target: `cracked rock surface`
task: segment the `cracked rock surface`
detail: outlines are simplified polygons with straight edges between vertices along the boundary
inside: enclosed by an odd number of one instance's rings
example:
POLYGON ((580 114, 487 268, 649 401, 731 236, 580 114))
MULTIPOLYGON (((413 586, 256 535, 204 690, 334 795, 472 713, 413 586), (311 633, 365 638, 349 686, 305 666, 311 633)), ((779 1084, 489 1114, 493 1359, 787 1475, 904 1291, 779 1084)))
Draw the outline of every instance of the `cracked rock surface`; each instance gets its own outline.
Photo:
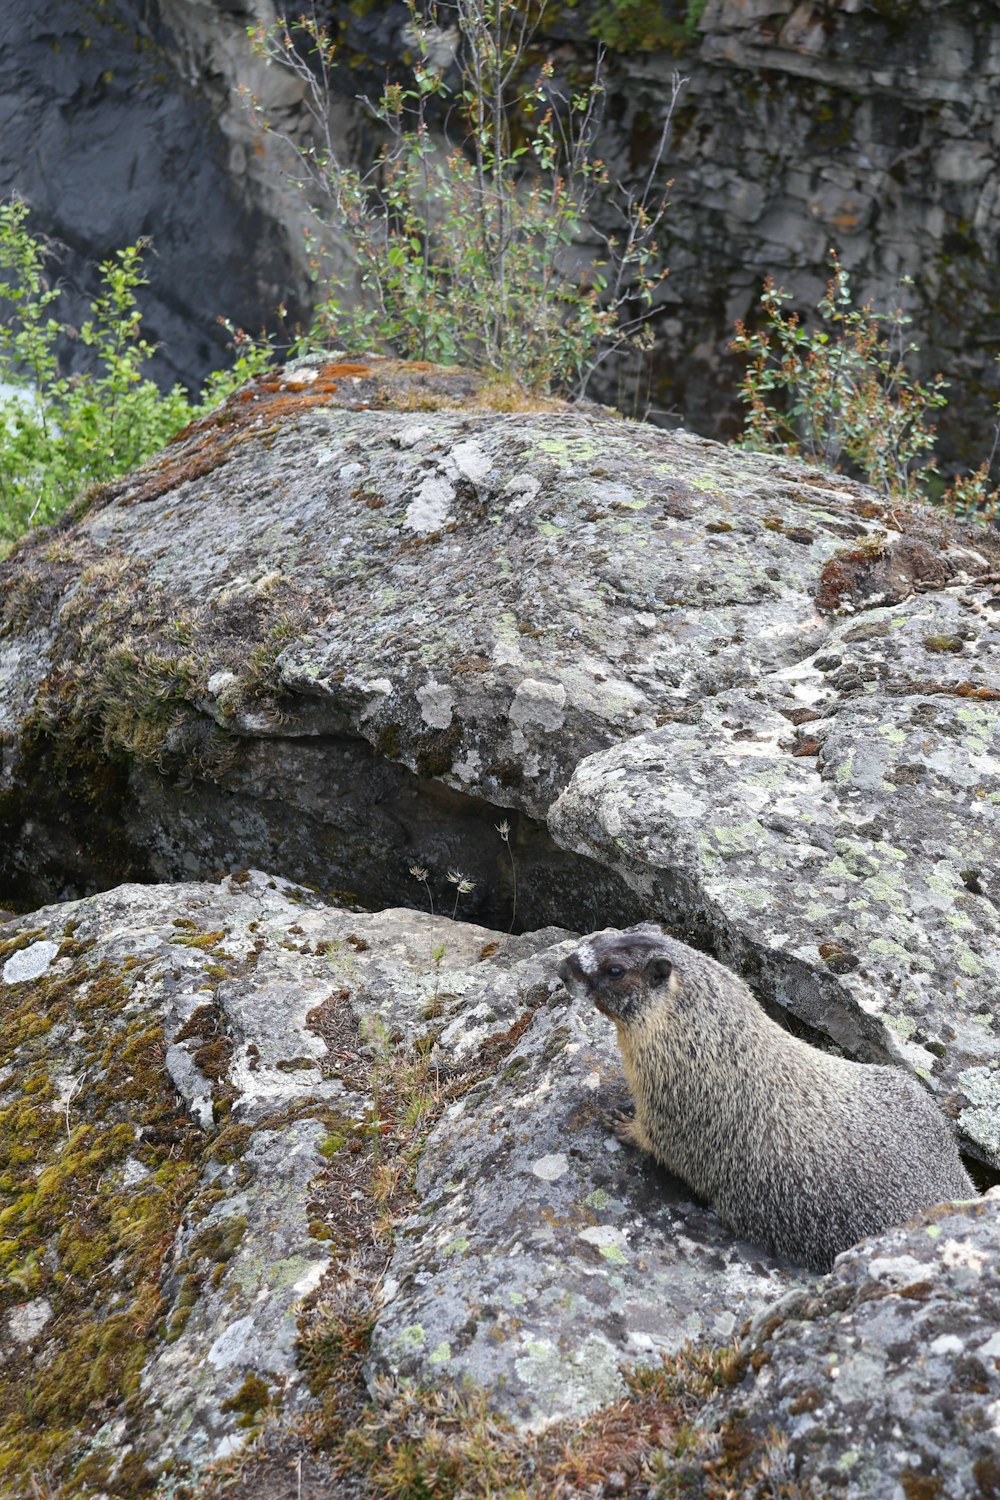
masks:
POLYGON ((754 1309, 816 1278, 733 1238, 712 1213, 693 1200, 686 1186, 640 1154, 620 1146, 604 1120, 607 1112, 628 1102, 612 1027, 599 1013, 571 1004, 551 968, 573 946, 568 941, 544 954, 550 997, 540 1002, 526 1031, 494 1080, 479 1085, 447 1110, 423 1151, 416 1184, 420 1208, 400 1229, 384 1290, 387 1299, 373 1332, 370 1373, 426 1381, 473 1382, 490 1390, 494 1406, 532 1427, 581 1416, 625 1395, 622 1365, 659 1364, 661 1355, 677 1352, 685 1342, 727 1343, 754 1309))
POLYGON ((976 1155, 1000 1165, 1000 1034, 996 1017, 999 540, 993 527, 962 527, 924 506, 888 509, 865 487, 809 467, 566 407, 508 414, 479 408, 474 377, 426 366, 331 357, 261 378, 48 534, 28 539, 0 569, 0 881, 21 903, 86 892, 126 878, 179 879, 256 865, 375 906, 417 902, 421 877, 439 911, 457 912, 449 871, 469 879, 460 914, 492 927, 564 925, 583 931, 655 917, 734 964, 761 994, 860 1058, 903 1057, 938 1093, 976 1155))
POLYGON ((995 938, 1000 889, 996 876, 1000 837, 1000 611, 990 589, 961 586, 944 593, 928 593, 835 622, 822 648, 752 686, 707 697, 690 717, 585 759, 549 818, 556 839, 616 869, 658 911, 701 934, 727 961, 753 975, 758 988, 853 1055, 874 1059, 898 1055, 932 1086, 980 1158, 1000 1165, 1000 1032, 995 1005, 1000 969, 995 938))
MULTIPOLYGON (((839 1257, 835 1270, 813 1291, 795 1291, 755 1320, 740 1349, 752 1372, 708 1407, 701 1424, 716 1435, 707 1452, 751 1453, 752 1459, 730 1476, 741 1495, 770 1496, 782 1481, 807 1496, 836 1495, 846 1500, 896 1500, 901 1495, 977 1500, 998 1492, 997 1414, 1000 1409, 1000 1202, 993 1196, 981 1202, 926 1211, 904 1229, 892 1230, 839 1257)), ((703 1494, 703 1474, 684 1474, 684 1494, 703 1494)))

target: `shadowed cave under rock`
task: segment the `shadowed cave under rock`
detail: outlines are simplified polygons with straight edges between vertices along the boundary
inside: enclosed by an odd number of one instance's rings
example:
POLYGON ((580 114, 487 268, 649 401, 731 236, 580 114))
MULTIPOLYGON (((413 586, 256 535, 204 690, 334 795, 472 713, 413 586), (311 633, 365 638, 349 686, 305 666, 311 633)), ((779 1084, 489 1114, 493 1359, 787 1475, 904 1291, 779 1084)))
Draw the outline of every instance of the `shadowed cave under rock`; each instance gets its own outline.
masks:
POLYGON ((649 916, 648 906, 615 872, 557 845, 540 820, 459 792, 381 757, 362 739, 329 735, 230 741, 228 763, 217 781, 160 775, 150 767, 111 760, 77 742, 72 748, 41 735, 34 741, 30 781, 0 801, 0 906, 25 911, 50 902, 77 899, 128 881, 150 883, 212 878, 251 866, 282 875, 331 899, 373 910, 388 906, 428 907, 427 887, 410 872, 413 866, 424 868, 436 912, 501 930, 528 931, 551 925, 584 932, 610 925, 629 925, 649 916), (475 884, 471 893, 459 895, 447 876, 453 870, 475 884), (509 852, 498 828, 509 824, 509 852))

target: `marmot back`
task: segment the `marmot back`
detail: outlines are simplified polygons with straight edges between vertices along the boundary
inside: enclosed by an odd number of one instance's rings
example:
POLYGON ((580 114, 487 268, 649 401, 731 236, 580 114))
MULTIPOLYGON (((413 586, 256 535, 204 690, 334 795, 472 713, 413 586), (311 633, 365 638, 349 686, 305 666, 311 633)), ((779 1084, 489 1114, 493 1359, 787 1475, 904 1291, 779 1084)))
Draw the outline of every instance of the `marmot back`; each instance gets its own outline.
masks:
POLYGON ((860 1064, 823 1053, 783 1031, 763 1011, 745 985, 721 964, 648 927, 630 932, 607 931, 591 937, 558 967, 570 994, 591 1000, 616 1026, 625 1074, 636 1102, 635 1119, 618 1123, 620 1137, 650 1152, 708 1202, 735 1233, 768 1250, 819 1270, 828 1270, 840 1251, 936 1202, 976 1196, 959 1156, 951 1128, 921 1085, 901 1068, 860 1064))

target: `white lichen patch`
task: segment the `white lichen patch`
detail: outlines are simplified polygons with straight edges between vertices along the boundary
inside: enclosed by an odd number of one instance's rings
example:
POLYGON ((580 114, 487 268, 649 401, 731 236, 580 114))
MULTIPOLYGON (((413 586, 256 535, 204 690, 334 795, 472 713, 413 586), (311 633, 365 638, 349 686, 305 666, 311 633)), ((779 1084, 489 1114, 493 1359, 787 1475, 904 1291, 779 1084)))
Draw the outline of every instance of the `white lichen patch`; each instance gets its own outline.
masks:
POLYGON ((410 424, 399 431, 393 440, 399 448, 406 449, 412 448, 429 436, 431 429, 427 424, 410 424))
POLYGON ((971 1107, 964 1109, 959 1116, 959 1128, 994 1154, 1000 1154, 1000 1067, 993 1068, 986 1065, 966 1069, 958 1075, 957 1084, 970 1101, 971 1107))
POLYGON ((450 685, 438 682, 433 678, 416 690, 415 695, 421 707, 421 715, 425 724, 434 729, 447 729, 451 724, 454 710, 455 700, 454 690, 450 685))
POLYGON ((568 1169, 569 1165, 567 1156, 563 1153, 554 1153, 539 1158, 531 1163, 531 1170, 534 1175, 547 1182, 554 1182, 564 1175, 568 1169))
POLYGON ((482 768, 481 756, 478 751, 471 749, 463 760, 457 760, 453 762, 452 769, 453 774, 465 783, 470 784, 477 782, 481 776, 482 768))
POLYGON ((311 1262, 292 1284, 292 1290, 296 1296, 305 1297, 315 1290, 322 1280, 330 1264, 329 1258, 311 1262))
POLYGON ((545 682, 531 678, 525 678, 519 685, 509 711, 509 718, 522 730, 529 724, 536 724, 549 733, 562 727, 564 720, 564 708, 566 701, 566 690, 562 683, 545 682))
POLYGON ((942 1263, 949 1268, 961 1268, 969 1270, 978 1276, 990 1262, 990 1258, 985 1251, 969 1243, 949 1239, 943 1245, 940 1252, 942 1263))
POLYGON ((522 510, 536 499, 541 487, 540 482, 534 475, 525 473, 513 477, 504 488, 503 495, 510 497, 507 506, 508 511, 516 513, 522 510))
POLYGON ((926 1265, 914 1256, 907 1254, 873 1257, 868 1270, 873 1279, 905 1285, 924 1279, 926 1274, 926 1265))
POLYGON ((488 475, 492 466, 491 460, 476 440, 471 439, 456 444, 451 451, 450 457, 459 473, 473 483, 479 483, 488 475))
POLYGON ((12 1340, 20 1344, 30 1343, 41 1331, 53 1315, 53 1307, 47 1298, 39 1297, 12 1309, 7 1318, 7 1333, 12 1340))
POLYGON ((43 939, 12 954, 3 966, 2 975, 4 982, 11 985, 37 979, 46 973, 58 953, 59 944, 43 939))
POLYGON ((595 1247, 608 1258, 624 1259, 624 1251, 627 1247, 627 1237, 624 1231, 609 1225, 598 1225, 586 1228, 578 1232, 577 1238, 595 1247))
POLYGON ((220 697, 225 691, 237 682, 236 674, 228 670, 219 670, 211 675, 208 679, 206 686, 209 695, 216 698, 220 697))
POLYGON ((454 488, 450 481, 440 474, 432 474, 425 477, 416 495, 408 506, 403 519, 403 526, 421 535, 426 535, 440 530, 450 519, 450 509, 454 496, 454 488))
POLYGON ((248 1348, 254 1337, 254 1319, 249 1315, 235 1321, 222 1330, 209 1349, 206 1356, 209 1362, 217 1368, 226 1368, 247 1363, 248 1348))

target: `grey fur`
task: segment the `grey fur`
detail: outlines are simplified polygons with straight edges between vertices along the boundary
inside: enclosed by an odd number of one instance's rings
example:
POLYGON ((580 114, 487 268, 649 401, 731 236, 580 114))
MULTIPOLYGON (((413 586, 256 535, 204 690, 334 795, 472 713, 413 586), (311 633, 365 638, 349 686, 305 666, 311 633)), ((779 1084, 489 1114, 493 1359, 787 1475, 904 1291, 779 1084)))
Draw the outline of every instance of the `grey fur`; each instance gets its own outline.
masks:
POLYGON ((823 1053, 782 1030, 759 1006, 746 986, 721 964, 648 926, 636 931, 598 933, 559 966, 560 975, 573 997, 591 999, 616 1025, 625 1073, 635 1100, 636 1118, 618 1126, 621 1137, 648 1151, 693 1188, 738 1235, 770 1251, 817 1270, 828 1270, 838 1252, 936 1202, 977 1196, 960 1159, 950 1125, 918 1082, 901 1068, 860 1064, 823 1053))

